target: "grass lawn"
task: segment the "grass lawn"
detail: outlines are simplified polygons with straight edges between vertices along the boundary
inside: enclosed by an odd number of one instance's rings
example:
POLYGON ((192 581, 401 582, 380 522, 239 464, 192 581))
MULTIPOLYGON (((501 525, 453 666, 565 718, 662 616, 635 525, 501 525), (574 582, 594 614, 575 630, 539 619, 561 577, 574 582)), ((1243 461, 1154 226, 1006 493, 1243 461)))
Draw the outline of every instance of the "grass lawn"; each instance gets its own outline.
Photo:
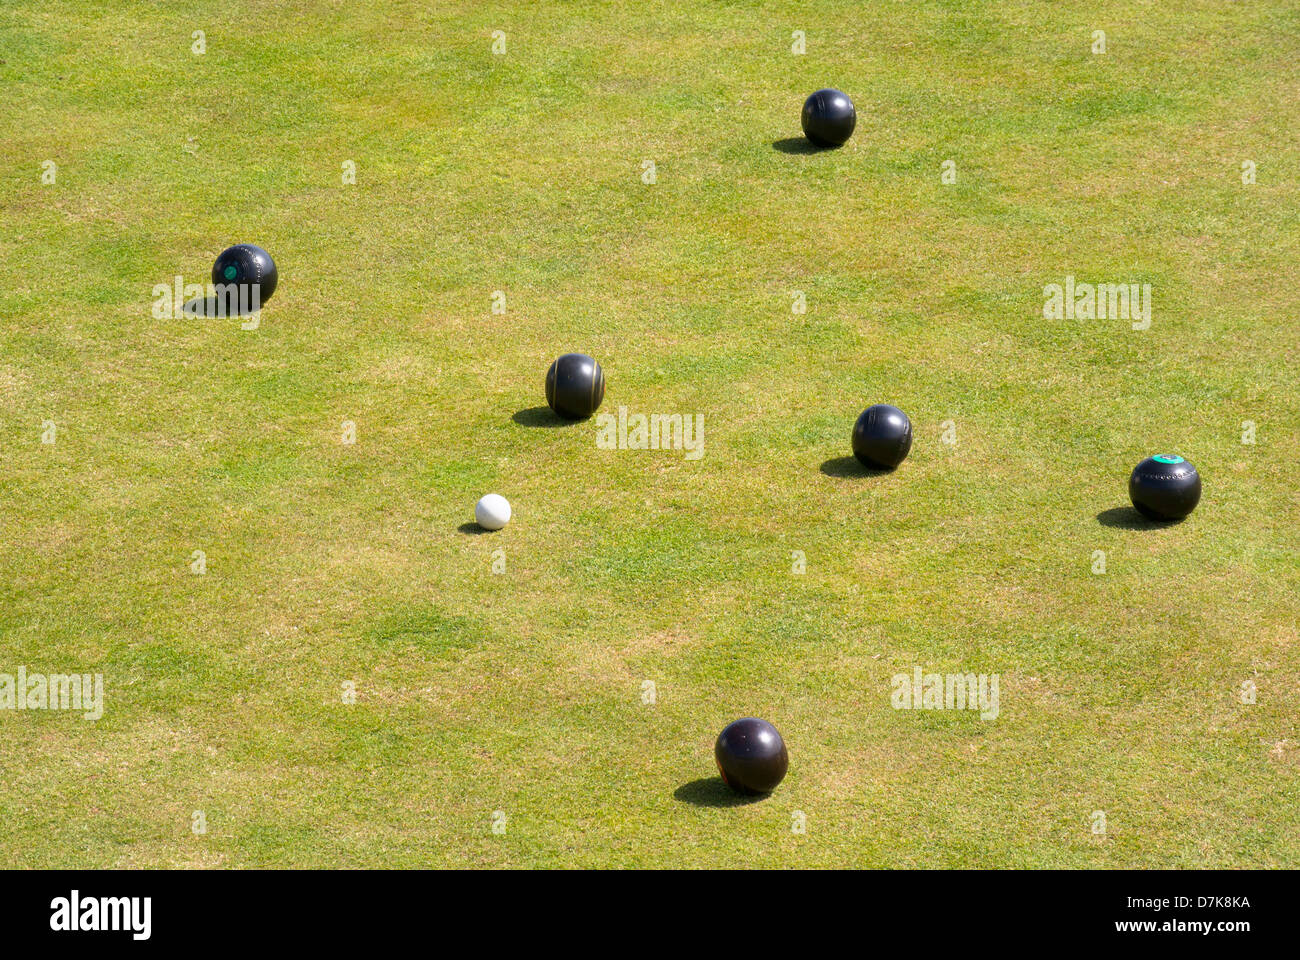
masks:
POLYGON ((667 3, 176 2, 55 4, 7 0, 0 21, 0 673, 103 673, 105 714, 0 709, 0 867, 638 867, 1300 867, 1300 284, 1300 11, 1293 2, 985 2, 667 3), (702 415, 705 452, 598 449, 595 421, 559 426, 540 410, 548 363, 570 349, 598 357, 610 384, 602 412, 702 415), (281 283, 258 323, 154 315, 155 284, 206 283, 213 257, 233 242, 259 243, 277 258, 281 283), (750 714, 775 722, 790 746, 790 775, 761 803, 733 803, 713 770, 712 742, 726 722, 750 714), (1188 456, 1205 480, 1198 511, 1172 527, 1137 523, 1126 498, 1131 466, 1160 451, 1188 456), (892 677, 915 671, 998 675, 1000 712, 894 710, 892 677), (903 407, 916 429, 912 455, 893 474, 867 475, 846 462, 853 419, 875 401, 903 407), (1045 286, 1076 282, 1151 284, 1150 328, 1121 319, 1044 319, 1045 286), (808 152, 798 138, 802 98, 824 85, 845 89, 858 106, 857 132, 840 151, 808 152), (511 525, 491 535, 470 528, 476 498, 495 490, 513 503, 511 525))

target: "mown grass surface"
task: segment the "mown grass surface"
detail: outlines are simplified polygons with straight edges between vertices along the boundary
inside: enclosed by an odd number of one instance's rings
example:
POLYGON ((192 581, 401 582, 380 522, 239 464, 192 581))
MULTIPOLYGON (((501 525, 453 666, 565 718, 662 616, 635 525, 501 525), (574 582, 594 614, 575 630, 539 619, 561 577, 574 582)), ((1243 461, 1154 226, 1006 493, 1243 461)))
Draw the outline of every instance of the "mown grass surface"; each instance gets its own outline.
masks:
POLYGON ((703 4, 280 3, 42 4, 21 1, 0 8, 0 262, 0 670, 103 672, 105 717, 0 710, 0 864, 7 866, 1300 866, 1298 707, 1300 244, 1300 13, 1291 3, 949 3, 703 4), (704 415, 706 454, 597 450, 594 424, 536 427, 546 365, 567 349, 595 354, 610 377, 605 409, 704 415), (151 315, 153 285, 203 281, 217 252, 242 240, 272 251, 282 278, 259 326, 151 315), (792 751, 789 778, 766 802, 728 806, 713 777, 712 739, 728 720, 752 713, 776 722, 792 751), (1133 463, 1167 449, 1193 459, 1205 480, 1203 504, 1187 522, 1160 530, 1131 523, 1124 484, 1133 463), (892 710, 890 677, 914 668, 1000 675, 1001 716, 892 710), (1065 279, 1153 284, 1153 322, 1043 320, 1042 289, 1065 279), (909 410, 917 432, 911 459, 890 476, 843 475, 852 419, 880 400, 909 410), (807 154, 796 141, 802 97, 827 84, 849 91, 860 114, 844 150, 807 154), (477 497, 494 489, 512 500, 514 522, 493 536, 463 532, 477 497), (807 30, 807 54, 789 52, 794 29, 807 30))

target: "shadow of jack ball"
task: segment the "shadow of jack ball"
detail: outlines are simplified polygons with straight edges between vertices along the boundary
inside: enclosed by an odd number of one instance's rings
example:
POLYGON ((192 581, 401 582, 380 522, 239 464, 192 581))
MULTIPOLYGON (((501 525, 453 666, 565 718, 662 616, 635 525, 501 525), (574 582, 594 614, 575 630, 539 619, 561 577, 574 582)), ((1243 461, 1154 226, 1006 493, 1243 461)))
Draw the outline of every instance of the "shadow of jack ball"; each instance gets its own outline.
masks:
POLYGON ((1149 519, 1160 521, 1180 520, 1190 514, 1199 501, 1201 494, 1201 479, 1195 466, 1181 456, 1162 454, 1146 458, 1134 468, 1129 481, 1129 494, 1134 507, 1149 519))
POLYGON ((732 722, 720 734, 715 745, 715 760, 724 782, 736 792, 749 795, 770 793, 783 780, 788 768, 788 753, 783 738, 772 724, 759 718, 747 717, 732 722))
POLYGON ((912 442, 912 426, 907 415, 899 408, 886 404, 876 404, 866 409, 857 419, 852 434, 852 447, 855 457, 867 468, 891 470, 898 466, 908 455, 912 442))
POLYGON ((224 250, 217 258, 212 268, 211 279, 214 287, 233 285, 255 289, 259 304, 264 304, 271 298, 278 284, 278 270, 268 251, 251 244, 238 244, 224 250))
POLYGON ((578 420, 589 418, 599 407, 605 395, 605 376, 599 363, 589 356, 577 353, 569 353, 561 356, 553 362, 547 372, 545 386, 547 404, 557 414, 565 419, 578 420))

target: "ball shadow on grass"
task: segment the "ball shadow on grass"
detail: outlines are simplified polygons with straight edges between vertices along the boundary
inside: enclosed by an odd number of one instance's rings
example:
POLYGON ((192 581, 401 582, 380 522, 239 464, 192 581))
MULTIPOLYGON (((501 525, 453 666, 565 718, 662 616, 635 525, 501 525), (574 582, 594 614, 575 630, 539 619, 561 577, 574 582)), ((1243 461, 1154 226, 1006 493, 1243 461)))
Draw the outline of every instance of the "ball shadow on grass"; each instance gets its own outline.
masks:
POLYGON ((467 522, 462 524, 457 528, 459 532, 467 535, 476 536, 493 532, 481 526, 476 522, 467 522))
POLYGON ((846 456, 827 460, 821 466, 821 472, 828 476, 840 478, 871 477, 891 474, 894 470, 879 468, 870 468, 863 465, 856 457, 846 456))
POLYGON ((1130 530, 1149 530, 1167 528, 1182 521, 1174 520, 1165 521, 1149 519, 1132 507, 1116 507, 1099 512, 1096 516, 1097 521, 1102 525, 1107 527, 1130 530))
POLYGON ((695 806, 721 808, 747 805, 765 799, 765 795, 741 795, 732 790, 717 776, 698 779, 682 785, 674 793, 675 799, 695 806))
POLYGON ((191 300, 182 305, 182 313, 188 317, 208 318, 215 319, 241 318, 255 315, 260 312, 247 309, 248 304, 235 303, 235 309, 231 309, 229 300, 224 300, 215 295, 191 300))
POLYGON ((530 427, 548 427, 552 428, 568 426, 582 421, 569 420, 561 417, 552 411, 549 406, 536 406, 519 410, 512 416, 512 420, 519 425, 530 427))
POLYGON ((827 149, 818 146, 805 137, 791 137, 777 140, 772 143, 772 149, 787 154, 803 155, 820 153, 827 149))

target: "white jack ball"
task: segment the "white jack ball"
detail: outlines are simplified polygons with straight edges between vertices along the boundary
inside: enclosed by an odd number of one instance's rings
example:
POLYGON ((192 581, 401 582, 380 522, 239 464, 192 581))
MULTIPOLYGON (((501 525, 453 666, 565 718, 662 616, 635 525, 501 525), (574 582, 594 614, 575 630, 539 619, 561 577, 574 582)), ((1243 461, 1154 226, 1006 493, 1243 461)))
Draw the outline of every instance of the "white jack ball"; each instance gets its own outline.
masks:
POLYGON ((509 502, 503 497, 494 493, 483 496, 478 502, 475 509, 475 519, 480 526, 488 530, 499 530, 507 524, 511 517, 511 508, 509 502))

